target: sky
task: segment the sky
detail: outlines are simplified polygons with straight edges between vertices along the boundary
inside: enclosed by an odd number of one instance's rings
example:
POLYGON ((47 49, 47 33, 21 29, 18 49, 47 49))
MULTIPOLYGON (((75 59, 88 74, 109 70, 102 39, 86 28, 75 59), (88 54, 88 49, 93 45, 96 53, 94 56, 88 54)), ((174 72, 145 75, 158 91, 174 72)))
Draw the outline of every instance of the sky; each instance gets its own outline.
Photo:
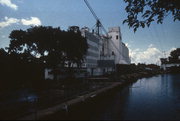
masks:
MULTIPOLYGON (((0 48, 8 47, 10 40, 8 37, 12 30, 17 30, 21 29, 25 30, 33 26, 40 26, 38 25, 47 26, 59 27, 65 31, 70 26, 88 27, 92 29, 96 22, 96 21, 85 4, 83 0, 0 0, 0 48)), ((131 59, 132 63, 160 64, 159 58, 163 57, 167 57, 171 51, 175 49, 180 47, 180 22, 178 21, 174 22, 171 16, 166 17, 163 24, 152 23, 149 28, 142 29, 138 29, 136 33, 134 33, 133 29, 130 29, 127 24, 122 24, 123 20, 127 18, 127 14, 125 10, 126 5, 123 0, 88 0, 91 6, 107 30, 108 27, 112 27, 119 26, 121 29, 122 37, 122 41, 128 46, 131 59)))

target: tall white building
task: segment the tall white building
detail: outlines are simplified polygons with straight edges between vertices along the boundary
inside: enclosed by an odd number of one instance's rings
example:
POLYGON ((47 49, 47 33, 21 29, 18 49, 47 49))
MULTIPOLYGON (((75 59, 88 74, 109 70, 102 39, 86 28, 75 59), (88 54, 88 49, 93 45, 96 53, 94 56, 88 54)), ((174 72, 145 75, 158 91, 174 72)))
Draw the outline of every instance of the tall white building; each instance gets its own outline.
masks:
POLYGON ((110 41, 109 44, 109 50, 112 55, 114 55, 115 60, 115 64, 130 64, 129 51, 129 50, 126 45, 122 42, 122 35, 120 29, 120 27, 111 27, 110 29, 109 27, 108 36, 109 36, 111 40, 108 41, 110 41))
POLYGON ((101 47, 102 43, 101 45, 101 40, 99 36, 94 33, 90 32, 89 28, 85 27, 86 28, 82 28, 81 31, 82 32, 82 36, 86 37, 88 46, 87 54, 85 58, 85 60, 84 67, 87 68, 87 73, 88 71, 89 75, 100 75, 100 71, 99 70, 97 61, 100 59, 100 53, 101 47))
MULTIPOLYGON (((115 69, 115 65, 118 64, 130 64, 129 51, 125 44, 122 41, 122 37, 120 29, 120 27, 113 27, 109 28, 108 35, 109 36, 104 35, 100 35, 100 36, 93 32, 90 32, 90 29, 86 27, 85 27, 81 29, 82 36, 86 37, 88 46, 87 54, 85 58, 84 62, 82 66, 88 73, 88 75, 93 76, 105 74, 105 73, 114 71, 115 69)), ((51 69, 46 69, 45 72, 45 78, 48 79, 53 79, 54 75, 50 73, 53 70, 51 69)), ((61 74, 60 78, 62 76, 61 74)))
POLYGON ((85 66, 90 75, 100 75, 105 73, 106 72, 110 71, 114 71, 115 65, 116 64, 130 64, 129 51, 125 44, 122 41, 122 37, 120 29, 120 27, 115 27, 109 28, 108 35, 108 37, 102 35, 100 36, 95 33, 91 32, 90 31, 87 27, 83 28, 81 30, 83 36, 86 37, 88 45, 88 50, 85 61, 85 66))

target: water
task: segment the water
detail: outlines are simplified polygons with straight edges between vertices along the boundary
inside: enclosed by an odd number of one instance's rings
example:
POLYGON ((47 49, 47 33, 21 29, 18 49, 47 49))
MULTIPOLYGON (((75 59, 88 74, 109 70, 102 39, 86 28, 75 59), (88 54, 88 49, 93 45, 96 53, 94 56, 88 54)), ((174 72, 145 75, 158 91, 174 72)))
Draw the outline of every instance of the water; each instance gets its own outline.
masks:
POLYGON ((20 89, 22 90, 18 90, 4 93, 0 95, 0 119, 12 119, 10 120, 17 118, 15 117, 20 116, 26 114, 27 112, 31 112, 34 111, 34 103, 33 105, 34 101, 39 97, 30 89, 20 89))
POLYGON ((140 79, 135 83, 124 88, 119 90, 112 94, 108 94, 108 95, 102 98, 95 101, 91 101, 77 106, 71 109, 70 108, 68 113, 62 115, 58 113, 52 116, 48 117, 50 119, 82 119, 109 120, 148 120, 180 120, 180 75, 176 74, 177 75, 172 75, 169 74, 165 75, 161 75, 149 78, 140 79))
POLYGON ((39 97, 30 89, 20 89, 22 90, 18 90, 11 92, 7 92, 6 94, 2 95, 1 94, 0 104, 4 104, 2 105, 7 104, 15 103, 19 102, 17 103, 24 102, 32 102, 37 98, 39 97))
POLYGON ((180 119, 180 75, 158 75, 160 76, 144 79, 142 79, 132 85, 128 87, 129 92, 127 98, 124 109, 124 114, 122 118, 125 119, 129 120, 134 119, 138 120, 143 119, 147 119, 154 120, 152 119, 163 120, 180 119))

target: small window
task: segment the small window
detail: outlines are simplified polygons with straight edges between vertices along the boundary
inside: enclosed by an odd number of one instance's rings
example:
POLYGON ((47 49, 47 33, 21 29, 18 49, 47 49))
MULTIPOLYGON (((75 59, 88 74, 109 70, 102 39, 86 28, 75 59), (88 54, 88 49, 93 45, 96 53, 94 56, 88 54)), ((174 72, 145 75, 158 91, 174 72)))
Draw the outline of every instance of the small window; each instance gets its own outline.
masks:
POLYGON ((117 41, 119 38, 119 36, 117 34, 116 37, 117 41))

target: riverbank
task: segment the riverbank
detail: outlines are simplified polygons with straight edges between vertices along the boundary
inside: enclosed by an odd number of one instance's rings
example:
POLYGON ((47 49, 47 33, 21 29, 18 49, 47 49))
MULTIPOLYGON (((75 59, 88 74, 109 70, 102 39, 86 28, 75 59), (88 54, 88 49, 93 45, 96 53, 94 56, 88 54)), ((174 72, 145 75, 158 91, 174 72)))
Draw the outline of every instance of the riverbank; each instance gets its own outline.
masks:
POLYGON ((115 90, 109 91, 103 94, 70 107, 69 108, 68 112, 59 111, 55 114, 44 117, 43 119, 50 120, 180 120, 180 114, 179 116, 180 106, 180 87, 179 89, 180 84, 179 82, 180 78, 179 74, 162 74, 151 77, 139 79, 134 83, 129 84, 115 90))
POLYGON ((134 73, 130 74, 122 75, 118 78, 121 80, 124 80, 128 82, 130 81, 130 82, 134 80, 138 80, 138 79, 150 77, 155 75, 162 74, 161 72, 155 72, 151 71, 149 72, 142 72, 134 73))
MULTIPOLYGON (((20 118, 20 120, 24 120, 43 119, 49 119, 47 118, 57 112, 64 112, 62 113, 68 112, 68 111, 71 107, 76 106, 84 102, 88 102, 90 100, 95 100, 100 97, 101 97, 107 93, 111 93, 112 91, 122 87, 125 85, 135 82, 138 79, 152 76, 158 74, 153 72, 151 73, 144 72, 140 72, 138 73, 129 74, 125 75, 122 75, 114 81, 108 82, 108 87, 107 85, 105 86, 90 92, 86 92, 85 94, 80 94, 75 96, 71 99, 64 102, 50 107, 42 110, 37 110, 33 113, 27 116, 20 118)), ((102 83, 104 82, 100 82, 98 83, 102 83)))
POLYGON ((111 85, 110 85, 107 87, 105 87, 101 89, 95 91, 82 95, 80 95, 76 97, 73 99, 67 101, 58 105, 42 110, 35 112, 35 113, 28 116, 26 116, 22 118, 18 119, 21 120, 26 120, 39 119, 44 117, 48 115, 51 115, 57 112, 58 111, 62 111, 60 110, 67 111, 68 111, 68 108, 79 103, 83 102, 87 100, 89 100, 95 97, 99 97, 97 96, 104 94, 102 93, 106 93, 106 92, 116 88, 122 85, 122 82, 112 82, 111 85))

